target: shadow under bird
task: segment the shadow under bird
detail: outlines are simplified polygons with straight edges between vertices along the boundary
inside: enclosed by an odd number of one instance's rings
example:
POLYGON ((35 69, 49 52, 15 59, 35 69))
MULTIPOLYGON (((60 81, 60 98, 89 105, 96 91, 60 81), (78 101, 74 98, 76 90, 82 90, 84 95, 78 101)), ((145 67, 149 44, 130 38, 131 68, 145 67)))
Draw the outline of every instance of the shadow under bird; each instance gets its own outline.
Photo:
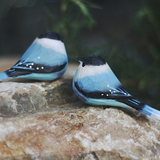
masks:
POLYGON ((102 57, 95 55, 89 55, 91 56, 83 57, 77 57, 78 61, 79 60, 80 64, 75 74, 73 81, 73 89, 76 95, 83 101, 89 104, 94 105, 101 105, 114 106, 128 108, 133 108, 147 115, 152 116, 150 115, 155 116, 160 119, 160 111, 157 110, 135 99, 131 94, 126 91, 107 63, 102 57))
POLYGON ((50 31, 48 31, 40 35, 34 41, 26 51, 15 65, 8 70, 4 71, 5 72, 0 73, 0 81, 11 79, 15 79, 19 78, 26 79, 30 79, 44 81, 49 81, 54 80, 61 77, 63 75, 67 68, 68 64, 68 59, 65 47, 63 41, 62 37, 58 34, 54 32, 50 31))

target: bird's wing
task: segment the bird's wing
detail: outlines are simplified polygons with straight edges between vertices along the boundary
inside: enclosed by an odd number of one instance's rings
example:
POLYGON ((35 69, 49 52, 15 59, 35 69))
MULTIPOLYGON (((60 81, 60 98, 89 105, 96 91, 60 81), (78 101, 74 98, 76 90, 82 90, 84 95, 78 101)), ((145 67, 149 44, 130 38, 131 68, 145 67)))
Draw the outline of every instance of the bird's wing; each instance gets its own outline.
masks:
POLYGON ((14 77, 22 75, 26 75, 32 73, 51 73, 60 71, 65 68, 65 67, 67 64, 67 62, 64 62, 64 63, 60 65, 50 66, 51 65, 37 64, 32 62, 28 62, 22 63, 21 62, 17 65, 15 65, 10 69, 6 71, 6 72, 9 77, 14 77))
POLYGON ((36 66, 32 65, 33 64, 28 62, 24 63, 20 62, 22 61, 18 61, 15 65, 8 70, 6 72, 9 77, 14 77, 22 75, 26 75, 31 73, 35 71, 35 67, 36 66))
POLYGON ((133 97, 125 97, 121 98, 115 98, 116 101, 120 102, 132 107, 137 110, 142 111, 145 105, 145 104, 140 101, 137 100, 133 97))
POLYGON ((109 87, 110 89, 106 91, 102 92, 99 92, 95 93, 97 92, 88 93, 87 96, 92 98, 99 99, 107 99, 105 100, 109 99, 116 100, 116 101, 127 105, 137 110, 142 111, 145 105, 145 104, 140 101, 136 100, 132 95, 128 93, 122 85, 117 86, 119 87, 113 88, 114 87, 109 87))
POLYGON ((22 56, 16 64, 12 67, 10 68, 12 69, 7 70, 6 73, 11 77, 22 75, 29 74, 33 72, 39 71, 40 69, 44 69, 44 65, 43 67, 41 58, 43 59, 40 55, 44 52, 42 47, 37 45, 36 43, 32 43, 31 45, 22 56))
POLYGON ((28 74, 35 72, 33 73, 48 73, 57 72, 61 70, 65 67, 67 63, 66 56, 55 51, 44 47, 35 43, 33 43, 27 50, 17 63, 10 69, 6 71, 7 75, 11 77, 13 77, 28 74))
POLYGON ((106 74, 106 73, 104 74, 96 75, 92 76, 88 76, 81 78, 80 78, 75 81, 75 85, 78 89, 78 90, 84 94, 88 97, 93 98, 100 98, 104 99, 111 98, 131 97, 132 97, 124 88, 120 82, 116 77, 116 76, 110 73, 111 74, 106 74))

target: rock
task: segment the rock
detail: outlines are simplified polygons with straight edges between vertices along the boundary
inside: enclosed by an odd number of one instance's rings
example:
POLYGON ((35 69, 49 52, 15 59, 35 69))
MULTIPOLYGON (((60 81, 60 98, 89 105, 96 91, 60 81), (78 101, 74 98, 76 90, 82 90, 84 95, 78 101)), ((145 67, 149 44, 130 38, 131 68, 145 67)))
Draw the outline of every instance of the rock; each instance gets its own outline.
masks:
POLYGON ((6 118, 1 118, 0 125, 0 158, 13 159, 69 159, 80 160, 78 159, 93 160, 101 159, 110 160, 119 160, 123 159, 125 160, 148 159, 146 160, 160 159, 160 125, 159 121, 147 119, 140 114, 139 116, 136 110, 134 118, 118 109, 108 108, 104 109, 100 108, 94 108, 90 106, 86 108, 45 112, 41 112, 29 115, 6 118))
POLYGON ((152 160, 160 159, 160 121, 151 117, 145 115, 135 110, 109 107, 95 107, 85 104, 76 97, 72 89, 72 78, 77 67, 69 66, 69 68, 62 79, 57 80, 53 82, 20 82, 4 82, 0 83, 0 159, 5 159, 10 160, 14 159, 18 160, 25 159, 47 160, 68 159, 78 160, 82 159, 87 160, 139 160, 139 159, 152 160))
POLYGON ((77 100, 78 99, 74 94, 72 90, 72 83, 71 79, 63 79, 52 82, 38 82, 30 83, 10 82, 6 82, 0 83, 0 113, 4 115, 15 115, 27 113, 33 113, 39 111, 47 110, 53 108, 59 107, 59 106, 64 104, 73 102, 77 100))
POLYGON ((17 115, 27 113, 33 113, 39 111, 50 110, 48 109, 54 108, 61 107, 59 106, 67 103, 71 103, 78 100, 72 89, 72 78, 76 70, 77 66, 73 68, 73 65, 69 65, 67 70, 63 78, 52 82, 40 82, 25 80, 17 80, 5 82, 0 82, 0 114, 5 115, 17 115))

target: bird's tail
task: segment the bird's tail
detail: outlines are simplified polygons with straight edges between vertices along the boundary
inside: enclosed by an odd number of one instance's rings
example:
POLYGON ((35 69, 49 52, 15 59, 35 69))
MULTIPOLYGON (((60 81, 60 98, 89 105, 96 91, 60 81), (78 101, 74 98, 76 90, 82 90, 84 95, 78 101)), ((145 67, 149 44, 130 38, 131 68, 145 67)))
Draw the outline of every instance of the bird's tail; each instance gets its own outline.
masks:
POLYGON ((6 79, 9 79, 9 77, 6 72, 6 71, 2 72, 0 74, 0 81, 2 81, 6 79))
POLYGON ((154 116, 158 118, 159 120, 160 118, 160 111, 157 110, 145 104, 138 100, 137 100, 133 97, 129 98, 125 98, 117 99, 118 101, 128 105, 129 106, 130 106, 139 111, 145 114, 150 116, 154 116))
POLYGON ((160 118, 160 111, 157 110, 145 104, 143 108, 144 109, 138 110, 141 112, 150 116, 154 116, 158 118, 159 120, 160 118))

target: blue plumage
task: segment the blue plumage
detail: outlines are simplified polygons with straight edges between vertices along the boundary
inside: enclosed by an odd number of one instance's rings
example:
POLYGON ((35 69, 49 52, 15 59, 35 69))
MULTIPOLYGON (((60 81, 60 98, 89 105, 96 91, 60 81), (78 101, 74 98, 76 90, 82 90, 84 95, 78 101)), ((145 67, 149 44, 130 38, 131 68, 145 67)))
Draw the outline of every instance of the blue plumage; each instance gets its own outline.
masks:
POLYGON ((22 56, 16 64, 8 70, 1 73, 0 74, 0 80, 12 79, 19 78, 31 79, 43 81, 50 81, 59 78, 63 75, 67 68, 68 64, 68 59, 64 44, 62 39, 59 34, 58 34, 54 32, 48 31, 38 36, 35 40, 22 56))
POLYGON ((98 105, 117 106, 127 108, 133 108, 141 112, 151 116, 152 115, 156 116, 156 117, 160 118, 160 111, 157 110, 137 100, 130 94, 126 91, 122 85, 103 58, 99 56, 93 55, 82 58, 78 57, 80 64, 75 74, 73 81, 73 89, 76 95, 83 101, 89 104, 94 105, 98 105))

